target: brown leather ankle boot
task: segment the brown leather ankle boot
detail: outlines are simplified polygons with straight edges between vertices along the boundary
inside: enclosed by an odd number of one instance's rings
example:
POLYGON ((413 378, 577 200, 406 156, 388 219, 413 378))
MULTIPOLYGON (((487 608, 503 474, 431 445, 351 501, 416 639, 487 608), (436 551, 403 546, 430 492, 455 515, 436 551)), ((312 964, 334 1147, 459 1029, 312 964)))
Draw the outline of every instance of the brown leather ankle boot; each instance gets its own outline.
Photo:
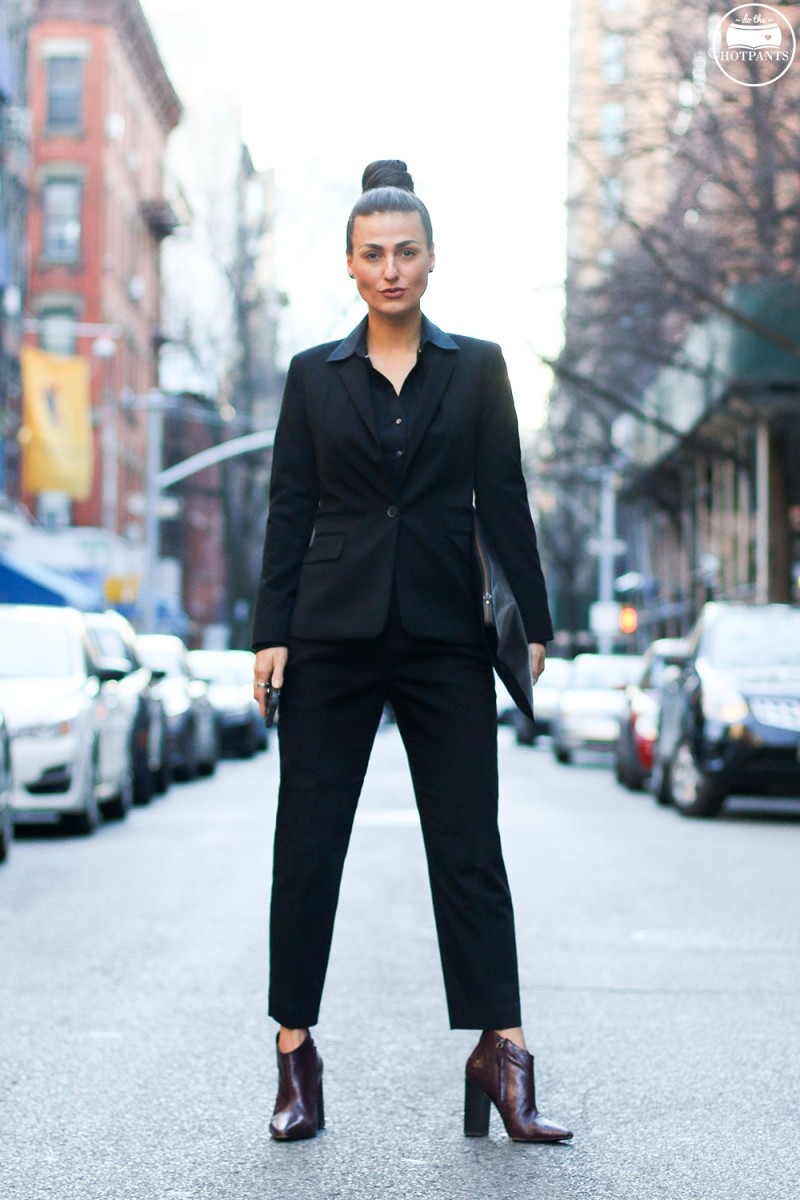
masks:
POLYGON ((324 1128, 324 1113, 322 1079, 323 1064, 311 1037, 308 1033, 305 1040, 291 1052, 283 1053, 276 1047, 279 1077, 278 1095, 269 1128, 272 1138, 276 1140, 297 1140, 316 1136, 317 1130, 324 1128))
POLYGON ((534 1060, 530 1054, 494 1031, 485 1031, 466 1063, 466 1077, 464 1131, 466 1136, 487 1136, 489 1127, 490 1103, 494 1103, 512 1140, 530 1142, 560 1142, 573 1138, 572 1132, 549 1121, 537 1111, 533 1067, 534 1060))

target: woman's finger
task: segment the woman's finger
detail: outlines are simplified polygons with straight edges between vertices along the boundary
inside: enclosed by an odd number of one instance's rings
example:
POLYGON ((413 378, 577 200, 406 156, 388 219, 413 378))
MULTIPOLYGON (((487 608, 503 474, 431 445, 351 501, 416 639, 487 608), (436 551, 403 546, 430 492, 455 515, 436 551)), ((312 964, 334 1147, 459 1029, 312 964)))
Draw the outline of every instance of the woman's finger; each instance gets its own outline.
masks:
POLYGON ((534 685, 535 684, 545 668, 545 646, 537 643, 531 643, 529 647, 532 677, 534 685))

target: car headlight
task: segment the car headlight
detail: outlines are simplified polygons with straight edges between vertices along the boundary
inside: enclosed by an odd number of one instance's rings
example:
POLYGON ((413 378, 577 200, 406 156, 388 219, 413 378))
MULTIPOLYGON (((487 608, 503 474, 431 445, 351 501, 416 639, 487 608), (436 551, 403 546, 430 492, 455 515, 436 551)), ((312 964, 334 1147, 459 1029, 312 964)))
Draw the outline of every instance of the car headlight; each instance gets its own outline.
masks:
POLYGON ((54 722, 42 723, 18 728, 15 732, 15 736, 19 737, 46 738, 53 738, 66 736, 72 733, 75 727, 75 718, 54 722))
POLYGON ((709 720, 716 720, 725 725, 735 725, 744 722, 747 718, 750 711, 747 702, 735 688, 725 680, 719 679, 705 681, 703 688, 702 697, 703 714, 709 720))

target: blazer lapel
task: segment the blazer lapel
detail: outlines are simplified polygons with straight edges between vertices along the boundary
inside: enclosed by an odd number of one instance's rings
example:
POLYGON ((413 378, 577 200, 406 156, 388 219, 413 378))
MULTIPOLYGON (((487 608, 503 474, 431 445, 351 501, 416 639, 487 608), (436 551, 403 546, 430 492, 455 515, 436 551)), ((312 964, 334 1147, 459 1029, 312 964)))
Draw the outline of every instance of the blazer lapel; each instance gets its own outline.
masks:
MULTIPOLYGON (((427 365, 420 392, 418 408, 414 415, 409 440, 407 465, 417 450, 444 396, 454 368, 457 344, 423 316, 429 339, 435 343, 436 350, 430 352, 431 361, 427 365)), ((332 351, 327 360, 336 366, 347 391, 369 434, 375 450, 382 457, 365 363, 354 352, 365 331, 367 317, 332 351)))
POLYGON ((456 355, 449 352, 431 353, 431 361, 427 368, 420 391, 419 405, 412 422, 408 448, 407 465, 415 454, 445 394, 454 368, 456 355))
POLYGON ((379 440, 375 426, 374 413, 369 388, 365 363, 356 355, 352 355, 348 358, 336 363, 337 368, 347 391, 355 407, 362 419, 375 445, 379 447, 379 440))

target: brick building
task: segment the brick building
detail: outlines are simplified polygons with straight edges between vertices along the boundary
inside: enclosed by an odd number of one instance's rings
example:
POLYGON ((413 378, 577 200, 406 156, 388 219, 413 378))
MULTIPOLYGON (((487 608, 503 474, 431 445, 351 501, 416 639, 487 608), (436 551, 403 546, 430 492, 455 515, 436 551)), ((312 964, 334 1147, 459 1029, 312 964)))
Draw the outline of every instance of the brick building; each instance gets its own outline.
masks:
POLYGON ((163 167, 167 137, 180 118, 181 105, 166 72, 138 0, 36 0, 29 40, 29 101, 32 114, 31 198, 28 221, 30 268, 27 304, 29 338, 51 352, 78 355, 90 361, 95 436, 94 483, 89 499, 69 505, 65 497, 41 495, 35 503, 55 522, 102 526, 138 539, 141 503, 129 503, 143 494, 144 419, 134 400, 158 384, 155 340, 161 321, 160 245, 177 225, 177 217, 165 196, 163 167))

